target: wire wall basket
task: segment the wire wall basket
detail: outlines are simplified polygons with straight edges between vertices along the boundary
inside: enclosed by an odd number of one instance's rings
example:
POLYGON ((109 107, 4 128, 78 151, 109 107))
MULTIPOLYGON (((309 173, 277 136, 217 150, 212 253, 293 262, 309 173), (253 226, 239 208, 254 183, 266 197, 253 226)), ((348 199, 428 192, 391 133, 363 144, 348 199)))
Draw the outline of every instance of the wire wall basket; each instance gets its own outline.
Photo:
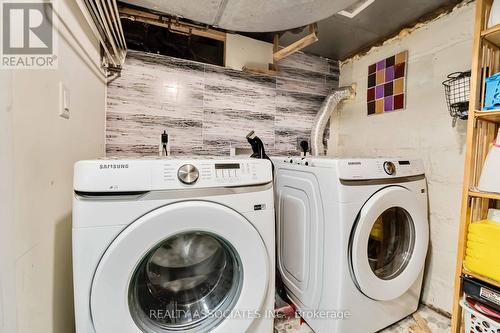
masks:
POLYGON ((449 112, 453 120, 453 125, 454 127, 457 119, 466 120, 468 117, 470 90, 470 81, 471 71, 467 71, 465 72, 455 72, 448 75, 446 80, 442 83, 445 89, 445 96, 449 112))

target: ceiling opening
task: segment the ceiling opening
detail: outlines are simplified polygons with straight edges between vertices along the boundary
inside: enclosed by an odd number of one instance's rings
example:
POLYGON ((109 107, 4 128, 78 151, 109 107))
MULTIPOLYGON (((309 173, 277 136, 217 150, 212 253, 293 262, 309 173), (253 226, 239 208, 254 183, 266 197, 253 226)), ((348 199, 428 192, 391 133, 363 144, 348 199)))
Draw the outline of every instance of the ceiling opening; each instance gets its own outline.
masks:
POLYGON ((217 40, 191 34, 181 34, 172 32, 166 28, 136 21, 122 19, 122 24, 127 45, 129 49, 164 55, 205 63, 221 66, 224 66, 224 42, 217 40))

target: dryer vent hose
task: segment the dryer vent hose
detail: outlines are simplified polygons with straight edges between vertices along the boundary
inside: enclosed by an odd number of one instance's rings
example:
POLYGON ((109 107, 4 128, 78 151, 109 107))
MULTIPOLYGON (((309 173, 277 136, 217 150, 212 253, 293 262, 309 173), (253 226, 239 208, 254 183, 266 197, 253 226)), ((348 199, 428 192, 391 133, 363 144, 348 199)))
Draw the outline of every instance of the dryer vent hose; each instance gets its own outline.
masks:
POLYGON ((344 100, 354 98, 356 87, 354 83, 352 86, 343 87, 335 89, 331 94, 326 97, 315 119, 311 132, 311 156, 325 155, 325 148, 323 142, 323 137, 326 126, 334 110, 337 108, 338 104, 344 100))

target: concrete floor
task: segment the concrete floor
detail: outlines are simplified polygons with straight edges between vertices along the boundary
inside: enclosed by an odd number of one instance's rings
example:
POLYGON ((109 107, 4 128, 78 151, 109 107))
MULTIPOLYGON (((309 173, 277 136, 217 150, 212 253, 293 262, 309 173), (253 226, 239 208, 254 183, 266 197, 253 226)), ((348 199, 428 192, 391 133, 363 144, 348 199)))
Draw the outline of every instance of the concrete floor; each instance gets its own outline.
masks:
MULTIPOLYGON (((417 312, 426 320, 429 327, 433 333, 446 333, 450 332, 450 319, 432 310, 425 306, 421 306, 417 312)), ((275 333, 315 333, 305 324, 300 325, 298 319, 289 319, 285 320, 277 320, 275 324, 275 333)), ((409 332, 409 327, 416 322, 410 316, 401 321, 379 332, 382 333, 405 333, 409 332)), ((360 333, 358 332, 344 332, 347 333, 360 333)))

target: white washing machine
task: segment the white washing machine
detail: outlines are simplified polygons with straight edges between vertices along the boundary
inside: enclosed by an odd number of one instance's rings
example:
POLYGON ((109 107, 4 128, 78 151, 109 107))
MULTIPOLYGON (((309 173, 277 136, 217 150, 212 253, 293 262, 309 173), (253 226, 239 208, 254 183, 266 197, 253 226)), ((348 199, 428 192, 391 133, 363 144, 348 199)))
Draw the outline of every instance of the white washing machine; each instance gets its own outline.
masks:
POLYGON ((378 331, 402 319, 416 310, 419 303, 423 272, 429 237, 426 181, 422 162, 418 160, 383 159, 277 158, 275 162, 276 179, 275 183, 277 220, 278 264, 288 295, 301 312, 303 317, 316 333, 366 333, 378 331))
POLYGON ((75 164, 74 175, 73 244, 74 282, 77 333, 123 333, 212 332, 217 333, 256 332, 271 333, 273 329, 272 313, 274 302, 275 230, 271 165, 269 161, 254 159, 161 159, 155 160, 104 160, 82 161, 75 164))

